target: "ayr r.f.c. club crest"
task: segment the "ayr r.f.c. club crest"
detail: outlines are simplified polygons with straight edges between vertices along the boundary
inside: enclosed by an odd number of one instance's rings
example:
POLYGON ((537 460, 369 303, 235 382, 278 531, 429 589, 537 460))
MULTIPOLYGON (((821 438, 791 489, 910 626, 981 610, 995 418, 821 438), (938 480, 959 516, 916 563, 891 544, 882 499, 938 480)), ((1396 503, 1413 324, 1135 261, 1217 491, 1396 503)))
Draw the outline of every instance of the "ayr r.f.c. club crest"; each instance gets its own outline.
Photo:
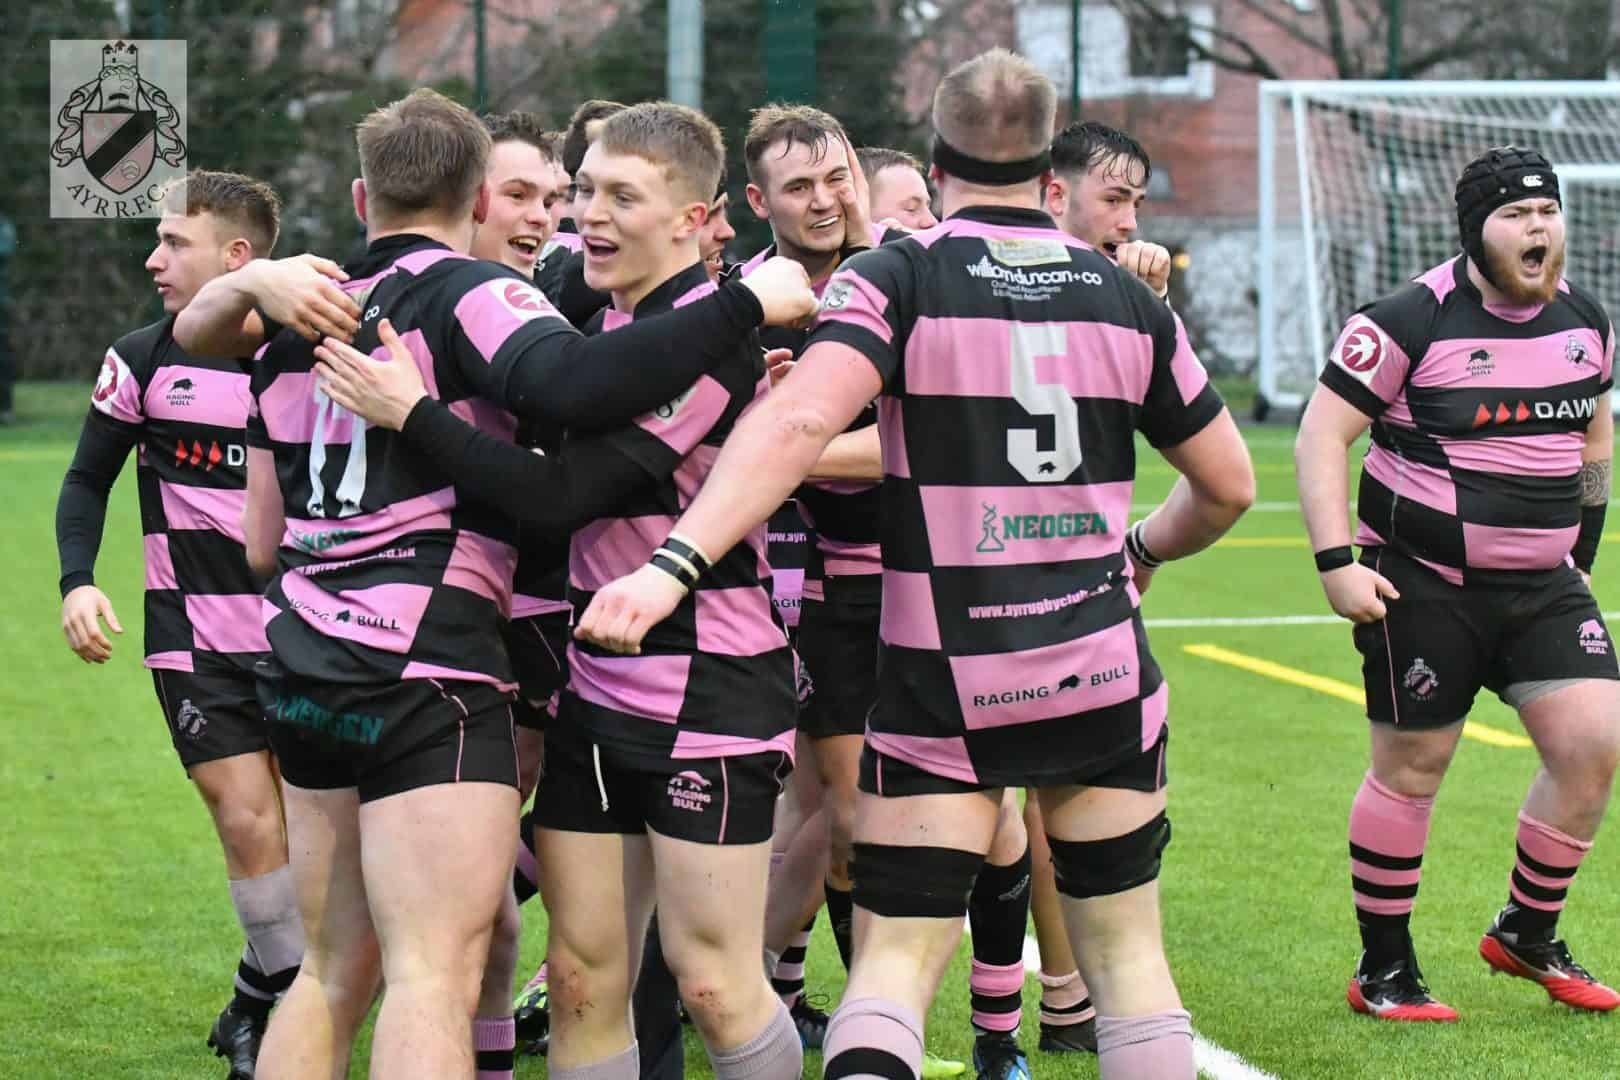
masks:
POLYGON ((177 167, 184 163, 185 146, 180 136, 180 115, 163 89, 140 77, 138 49, 133 43, 119 42, 103 46, 100 71, 95 78, 73 89, 57 115, 58 134, 51 153, 59 168, 81 159, 94 180, 118 196, 128 192, 149 174, 156 160, 177 167))

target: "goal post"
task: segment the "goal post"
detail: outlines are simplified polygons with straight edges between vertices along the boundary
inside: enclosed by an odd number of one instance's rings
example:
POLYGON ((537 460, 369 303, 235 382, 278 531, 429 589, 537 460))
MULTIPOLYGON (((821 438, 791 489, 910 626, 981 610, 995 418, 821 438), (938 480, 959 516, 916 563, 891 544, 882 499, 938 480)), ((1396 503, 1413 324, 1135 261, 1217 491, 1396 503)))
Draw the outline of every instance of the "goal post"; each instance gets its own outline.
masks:
POLYGON ((1257 378, 1260 409, 1298 407, 1305 401, 1338 330, 1354 310, 1458 252, 1453 194, 1456 178, 1467 161, 1489 147, 1512 143, 1545 153, 1559 175, 1569 233, 1566 276, 1597 296, 1611 313, 1620 310, 1620 82, 1350 81, 1272 81, 1259 83, 1258 260, 1259 328, 1257 378))

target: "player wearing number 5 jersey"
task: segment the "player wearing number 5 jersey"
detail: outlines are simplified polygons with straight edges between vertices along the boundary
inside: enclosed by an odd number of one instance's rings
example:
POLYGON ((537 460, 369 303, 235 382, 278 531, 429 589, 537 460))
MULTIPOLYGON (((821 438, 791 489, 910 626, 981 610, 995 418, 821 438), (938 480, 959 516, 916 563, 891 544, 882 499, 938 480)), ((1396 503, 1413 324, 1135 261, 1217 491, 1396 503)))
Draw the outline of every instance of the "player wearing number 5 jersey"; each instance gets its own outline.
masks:
MULTIPOLYGON (((1192 1079, 1191 1029, 1162 953, 1156 879, 1168 834, 1163 765, 1168 695, 1136 611, 1149 568, 1212 544, 1253 500, 1253 475, 1242 440, 1172 315, 1154 295, 1097 251, 1064 235, 1039 208, 1055 105, 1054 86, 1023 58, 995 49, 946 75, 934 95, 934 166, 947 218, 938 227, 850 259, 826 288, 821 321, 795 373, 735 430, 702 492, 674 529, 689 548, 721 553, 775 508, 831 437, 877 395, 884 462, 882 668, 862 768, 854 863, 857 946, 848 985, 824 1043, 827 1076, 917 1077, 922 1055, 922 1018, 958 945, 969 893, 990 842, 1004 785, 1037 786, 1080 967, 1096 1003, 1101 1076, 1192 1079), (1164 504, 1126 536, 1139 430, 1184 474, 1164 504)), ((686 585, 654 562, 598 592, 576 632, 617 649, 635 649, 647 627, 674 609, 686 585)))
MULTIPOLYGON (((518 779, 509 706, 513 681, 499 626, 511 600, 516 525, 507 515, 469 499, 433 457, 348 413, 319 387, 312 343, 286 331, 271 340, 252 369, 255 410, 249 422, 248 556, 255 568, 273 575, 263 610, 272 657, 259 670, 259 689, 288 785, 288 819, 312 959, 267 1034, 263 1056, 288 1075, 340 1074, 381 973, 386 989, 373 1043, 373 1076, 472 1077, 472 1017, 496 906, 510 880, 518 779)), ((475 425, 510 442, 517 420, 590 426, 623 421, 666 400, 731 355, 764 315, 760 302, 746 283, 610 337, 586 341, 517 272, 464 254, 488 203, 489 134, 469 111, 425 89, 369 115, 357 132, 363 178, 355 184, 356 213, 368 224, 369 250, 347 270, 344 288, 362 313, 356 348, 377 351, 380 322, 393 324, 436 398, 475 425)), ((792 287, 789 319, 808 308, 808 288, 792 287)))

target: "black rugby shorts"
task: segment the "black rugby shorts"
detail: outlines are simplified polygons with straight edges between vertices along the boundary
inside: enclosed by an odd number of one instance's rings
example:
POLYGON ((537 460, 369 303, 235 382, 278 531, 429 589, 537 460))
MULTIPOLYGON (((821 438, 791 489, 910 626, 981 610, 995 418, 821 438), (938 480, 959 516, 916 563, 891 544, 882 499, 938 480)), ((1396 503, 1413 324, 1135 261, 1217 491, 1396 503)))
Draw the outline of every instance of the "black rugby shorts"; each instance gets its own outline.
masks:
POLYGON ((1385 619, 1353 627, 1353 640, 1362 657, 1368 719, 1415 729, 1442 727, 1466 718, 1481 687, 1502 694, 1511 685, 1548 680, 1620 678, 1613 644, 1594 598, 1573 567, 1563 567, 1552 583, 1523 588, 1452 585, 1424 566, 1387 548, 1368 548, 1360 560, 1394 583, 1401 598, 1388 602, 1385 619))
POLYGON ((211 675, 163 669, 152 669, 153 683, 170 731, 172 743, 183 767, 189 771, 193 766, 228 757, 270 749, 266 720, 256 695, 253 676, 245 672, 239 675, 211 675))
POLYGON ((257 689, 283 776, 292 786, 320 790, 356 787, 362 803, 422 787, 448 783, 487 782, 518 786, 517 752, 513 733, 512 694, 488 684, 447 680, 410 679, 387 685, 309 684, 264 674, 267 665, 262 665, 257 689))

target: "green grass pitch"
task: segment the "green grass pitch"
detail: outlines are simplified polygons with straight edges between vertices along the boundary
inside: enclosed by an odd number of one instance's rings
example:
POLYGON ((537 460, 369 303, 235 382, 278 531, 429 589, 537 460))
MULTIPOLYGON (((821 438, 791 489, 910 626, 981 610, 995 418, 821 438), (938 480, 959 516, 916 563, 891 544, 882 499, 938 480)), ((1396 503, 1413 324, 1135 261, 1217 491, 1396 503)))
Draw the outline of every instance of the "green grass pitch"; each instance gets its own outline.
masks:
MULTIPOLYGON (((1489 977, 1474 948, 1506 892, 1516 808, 1537 764, 1533 751, 1465 740, 1438 805, 1414 927, 1426 973, 1436 993, 1463 1012, 1460 1025, 1399 1027, 1351 1015, 1342 995, 1357 954, 1345 851, 1347 806, 1365 768, 1366 725, 1355 705, 1185 652, 1200 642, 1357 685, 1359 667, 1344 625, 1153 629, 1154 649, 1172 684, 1171 812, 1176 826, 1163 877, 1166 944, 1199 1034, 1278 1078, 1515 1078, 1531 1073, 1589 1079, 1620 1075, 1620 1019, 1573 1014, 1527 982, 1489 977)), ((22 386, 16 425, 0 432, 0 542, 8 583, 0 610, 0 711, 5 731, 0 771, 5 823, 0 829, 0 968, 0 1077, 223 1077, 225 1069, 202 1045, 209 1023, 227 998, 240 941, 207 817, 174 758, 141 659, 140 547, 131 467, 115 489, 98 575, 127 628, 108 666, 91 669, 69 654, 60 632, 52 515, 90 387, 22 386)), ((1324 614, 1298 512, 1274 505, 1294 500, 1289 430, 1259 427, 1248 432, 1259 479, 1259 505, 1221 546, 1160 573, 1144 604, 1149 619, 1324 614)), ((1578 877, 1562 927, 1579 958, 1601 977, 1620 979, 1620 860, 1604 837, 1578 877)), ((965 1060, 970 1053, 965 947, 928 1019, 933 1051, 965 1060)), ((823 918, 809 955, 812 990, 836 998, 843 974, 823 918)), ((1595 583, 1604 609, 1620 608, 1620 554, 1607 544, 1595 583)), ((1095 1077, 1095 1061, 1030 1054, 1037 1077, 1095 1077)), ((1166 493, 1173 474, 1152 455, 1144 455, 1137 501, 1148 505, 1166 493)), ((531 904, 521 979, 543 952, 543 912, 531 904)), ((1482 696, 1474 719, 1509 732, 1520 730, 1506 707, 1482 696)), ((1031 976, 1026 993, 1025 1045, 1033 1049, 1038 985, 1031 976)), ((709 1075, 700 1044, 689 1034, 687 1061, 693 1077, 709 1075)), ((544 1076, 543 1059, 522 1058, 519 1077, 544 1076)))

